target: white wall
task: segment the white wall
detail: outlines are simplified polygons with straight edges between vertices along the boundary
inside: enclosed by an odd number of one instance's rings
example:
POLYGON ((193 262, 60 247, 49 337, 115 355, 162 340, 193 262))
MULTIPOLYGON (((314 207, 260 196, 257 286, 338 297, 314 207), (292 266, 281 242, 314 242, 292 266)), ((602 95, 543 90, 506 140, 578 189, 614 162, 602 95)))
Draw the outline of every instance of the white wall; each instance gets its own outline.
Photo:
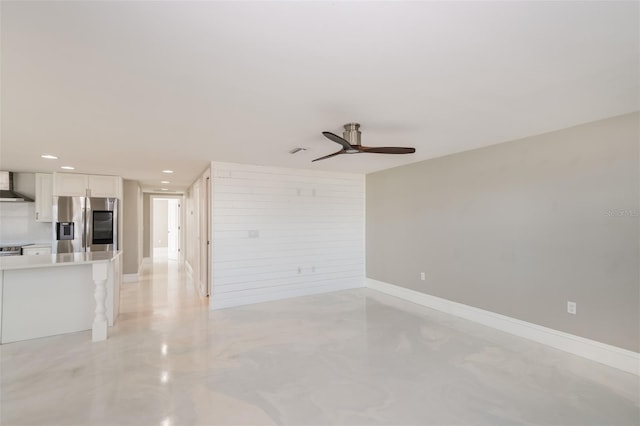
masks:
POLYGON ((212 169, 213 285, 211 299, 212 309, 352 288, 361 287, 364 283, 364 175, 269 167, 213 162, 212 169))

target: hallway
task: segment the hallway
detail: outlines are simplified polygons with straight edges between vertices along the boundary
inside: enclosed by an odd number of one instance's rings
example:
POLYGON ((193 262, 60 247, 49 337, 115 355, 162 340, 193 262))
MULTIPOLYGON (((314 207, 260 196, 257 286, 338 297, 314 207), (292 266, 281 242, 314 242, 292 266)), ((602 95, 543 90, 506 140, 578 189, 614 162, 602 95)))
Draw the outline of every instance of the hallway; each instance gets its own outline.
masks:
POLYGON ((251 424, 320 425, 371 424, 402 425, 450 424, 556 424, 631 425, 640 422, 639 384, 636 376, 366 289, 351 290, 211 312, 176 262, 146 263, 139 282, 123 284, 121 314, 107 341, 91 344, 90 331, 0 346, 1 425, 247 425, 251 424))
MULTIPOLYGON (((131 320, 140 320, 144 318, 155 321, 163 319, 173 319, 203 312, 208 312, 208 300, 199 296, 192 282, 188 277, 184 269, 180 267, 177 261, 168 260, 166 256, 146 260, 143 265, 143 269, 139 280, 134 283, 124 283, 121 292, 121 307, 119 319, 120 325, 131 320)), ((113 333, 117 333, 117 329, 113 329, 113 333)))

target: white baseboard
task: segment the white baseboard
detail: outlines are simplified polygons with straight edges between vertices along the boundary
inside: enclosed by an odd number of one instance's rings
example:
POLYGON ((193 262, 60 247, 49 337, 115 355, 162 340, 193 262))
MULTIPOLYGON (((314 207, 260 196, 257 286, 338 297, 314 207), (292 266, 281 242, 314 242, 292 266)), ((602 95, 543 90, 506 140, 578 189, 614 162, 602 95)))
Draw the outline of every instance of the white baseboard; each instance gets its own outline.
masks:
POLYGON ((213 294, 210 298, 210 309, 214 310, 265 302, 292 298, 339 291, 363 287, 362 283, 354 286, 352 283, 347 284, 342 283, 333 284, 308 288, 297 288, 279 291, 271 291, 267 293, 258 293, 244 292, 250 294, 242 295, 234 294, 228 298, 225 293, 219 295, 213 294))
POLYGON ((139 273, 134 273, 136 274, 123 274, 123 282, 126 283, 135 282, 139 280, 139 273))
POLYGON ((148 258, 142 258, 138 267, 138 272, 133 274, 123 274, 122 280, 125 283, 135 282, 139 280, 143 266, 144 262, 145 264, 147 260, 151 260, 148 258))
POLYGON ((640 353, 635 352, 538 325, 499 314, 444 299, 391 284, 367 278, 366 286, 371 289, 462 318, 469 320, 567 352, 640 376, 640 353))
POLYGON ((191 264, 187 261, 185 261, 184 264, 185 269, 188 277, 189 277, 193 284, 196 291, 200 296, 204 298, 207 297, 206 293, 203 293, 201 284, 199 278, 199 277, 194 276, 193 271, 194 273, 193 268, 191 264))

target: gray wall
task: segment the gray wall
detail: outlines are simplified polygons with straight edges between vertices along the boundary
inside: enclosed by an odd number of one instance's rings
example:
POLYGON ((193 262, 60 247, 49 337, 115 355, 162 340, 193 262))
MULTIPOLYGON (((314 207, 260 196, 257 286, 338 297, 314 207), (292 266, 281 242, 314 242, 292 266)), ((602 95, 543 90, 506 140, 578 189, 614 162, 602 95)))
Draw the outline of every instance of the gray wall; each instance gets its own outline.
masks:
POLYGON ((143 196, 143 257, 148 259, 151 255, 151 249, 150 245, 151 239, 151 195, 148 193, 144 193, 143 196))
POLYGON ((374 173, 367 176, 367 276, 375 279, 635 351, 640 350, 639 202, 639 115, 634 113, 537 136, 374 173), (567 314, 568 300, 577 302, 577 315, 567 314), (421 271, 426 272, 426 281, 419 280, 421 271))
POLYGON ((142 194, 140 185, 137 181, 125 180, 123 182, 123 274, 135 274, 139 272, 139 268, 142 260, 142 194))

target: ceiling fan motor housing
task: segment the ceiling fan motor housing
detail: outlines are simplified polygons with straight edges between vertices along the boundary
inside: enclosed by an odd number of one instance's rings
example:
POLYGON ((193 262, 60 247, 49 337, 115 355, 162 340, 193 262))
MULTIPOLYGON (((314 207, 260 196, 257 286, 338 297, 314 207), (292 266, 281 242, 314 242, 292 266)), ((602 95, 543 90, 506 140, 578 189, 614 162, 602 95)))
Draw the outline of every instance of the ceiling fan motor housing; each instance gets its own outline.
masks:
MULTIPOLYGON (((344 139, 350 143, 348 144, 354 145, 361 146, 361 133, 359 129, 360 124, 356 123, 349 123, 344 125, 344 129, 343 136, 344 139)), ((354 153, 360 151, 356 150, 353 150, 354 153)), ((351 152, 348 149, 347 152, 351 152)))

